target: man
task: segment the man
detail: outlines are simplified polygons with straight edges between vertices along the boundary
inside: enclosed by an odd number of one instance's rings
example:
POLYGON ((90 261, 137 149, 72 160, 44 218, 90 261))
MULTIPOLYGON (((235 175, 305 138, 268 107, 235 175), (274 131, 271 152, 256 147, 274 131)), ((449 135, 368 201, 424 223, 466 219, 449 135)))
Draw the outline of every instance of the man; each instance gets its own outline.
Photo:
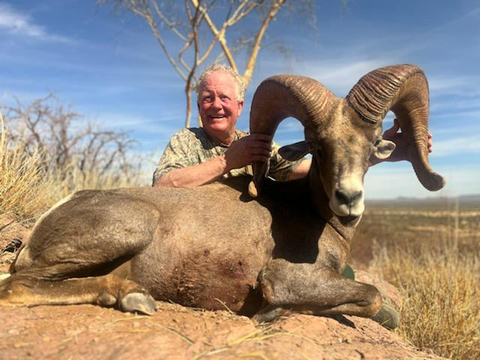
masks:
POLYGON ((243 99, 245 88, 241 77, 230 68, 219 64, 214 64, 203 72, 199 79, 197 89, 197 103, 203 127, 196 129, 184 129, 175 134, 171 139, 154 174, 154 186, 165 187, 194 187, 213 182, 223 177, 239 176, 252 173, 250 164, 254 161, 270 162, 269 176, 281 181, 297 179, 306 176, 310 167, 310 159, 293 162, 285 160, 278 155, 278 145, 272 142, 271 137, 266 135, 250 135, 236 130, 237 119, 241 115, 244 103, 243 99))
MULTIPOLYGON (((280 181, 297 179, 306 176, 311 164, 311 160, 307 159, 291 162, 280 157, 278 153, 278 145, 273 142, 270 136, 264 135, 249 135, 236 129, 237 120, 243 111, 245 87, 240 76, 230 68, 219 64, 214 64, 205 70, 200 76, 197 87, 197 105, 202 122, 203 128, 184 129, 175 134, 171 139, 154 173, 153 186, 160 187, 194 187, 213 182, 221 178, 252 174, 251 163, 255 161, 269 162, 269 176, 280 181)), ((394 141, 397 146, 389 161, 397 161, 406 159, 406 152, 407 146, 399 131, 399 123, 395 120, 393 127, 384 133, 384 138, 394 141)), ((431 153, 431 135, 429 134, 429 150, 431 153)))

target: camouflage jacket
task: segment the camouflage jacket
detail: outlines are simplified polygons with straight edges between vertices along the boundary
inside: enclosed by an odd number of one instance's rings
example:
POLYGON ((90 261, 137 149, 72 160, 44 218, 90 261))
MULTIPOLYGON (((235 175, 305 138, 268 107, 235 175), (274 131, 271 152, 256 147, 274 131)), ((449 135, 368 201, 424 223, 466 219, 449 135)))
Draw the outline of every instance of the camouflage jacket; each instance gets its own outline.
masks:
MULTIPOLYGON (((223 154, 227 151, 228 146, 217 141, 209 137, 203 128, 184 128, 172 136, 167 146, 153 175, 153 184, 161 177, 172 170, 196 165, 212 159, 223 154)), ((279 147, 276 143, 272 143, 272 154, 270 159, 268 176, 279 181, 285 181, 300 162, 300 160, 292 162, 284 159, 278 154, 279 147)), ((242 168, 234 169, 222 176, 226 178, 244 175, 253 175, 251 164, 242 168)), ((235 141, 249 134, 236 130, 235 141)))

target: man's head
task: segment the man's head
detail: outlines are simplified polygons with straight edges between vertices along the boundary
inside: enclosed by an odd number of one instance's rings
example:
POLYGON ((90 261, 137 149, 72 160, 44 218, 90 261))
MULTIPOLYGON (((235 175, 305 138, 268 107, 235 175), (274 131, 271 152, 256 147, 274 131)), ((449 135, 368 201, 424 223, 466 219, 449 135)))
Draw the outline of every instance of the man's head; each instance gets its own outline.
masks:
POLYGON ((205 130, 209 135, 224 143, 229 144, 234 140, 235 128, 237 120, 241 113, 243 108, 243 98, 245 91, 245 87, 241 78, 232 68, 218 64, 214 64, 205 70, 200 77, 197 86, 197 97, 199 113, 205 130))

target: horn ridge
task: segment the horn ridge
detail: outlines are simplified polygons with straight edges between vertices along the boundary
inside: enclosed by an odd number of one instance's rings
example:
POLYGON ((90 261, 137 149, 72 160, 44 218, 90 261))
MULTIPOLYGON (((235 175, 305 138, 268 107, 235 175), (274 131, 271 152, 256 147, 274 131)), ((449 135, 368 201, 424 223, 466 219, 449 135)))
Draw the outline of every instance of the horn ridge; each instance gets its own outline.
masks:
POLYGON ((350 107, 354 109, 361 119, 370 123, 377 123, 383 120, 395 99, 402 85, 411 77, 420 74, 424 77, 423 72, 419 67, 413 65, 406 64, 386 67, 375 70, 363 76, 350 91, 346 98, 347 102, 350 107))

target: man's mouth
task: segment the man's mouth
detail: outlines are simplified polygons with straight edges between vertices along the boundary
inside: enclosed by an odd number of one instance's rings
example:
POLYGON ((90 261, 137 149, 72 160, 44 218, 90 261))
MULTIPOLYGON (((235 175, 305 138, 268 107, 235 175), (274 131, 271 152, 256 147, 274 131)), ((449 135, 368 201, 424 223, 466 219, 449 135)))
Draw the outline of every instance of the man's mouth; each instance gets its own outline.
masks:
POLYGON ((210 118, 213 119, 222 119, 226 116, 223 115, 219 115, 215 116, 210 115, 210 118))

